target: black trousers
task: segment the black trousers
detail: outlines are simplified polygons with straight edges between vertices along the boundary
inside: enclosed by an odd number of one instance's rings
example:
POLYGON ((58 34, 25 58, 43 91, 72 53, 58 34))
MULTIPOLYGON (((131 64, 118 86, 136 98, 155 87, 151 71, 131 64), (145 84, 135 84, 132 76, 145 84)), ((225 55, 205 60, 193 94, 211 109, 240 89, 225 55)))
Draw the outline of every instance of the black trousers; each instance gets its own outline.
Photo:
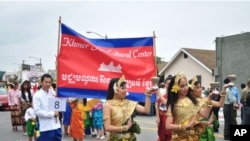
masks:
POLYGON ((235 125, 237 124, 236 119, 237 114, 237 110, 235 108, 234 110, 233 104, 224 104, 223 110, 224 118, 224 139, 229 139, 230 137, 230 124, 235 125))
MULTIPOLYGON (((218 115, 220 108, 216 107, 213 107, 212 109, 213 113, 215 116, 217 120, 219 120, 219 116, 218 115)), ((213 127, 214 131, 217 132, 218 132, 218 128, 220 127, 217 128, 213 127)))

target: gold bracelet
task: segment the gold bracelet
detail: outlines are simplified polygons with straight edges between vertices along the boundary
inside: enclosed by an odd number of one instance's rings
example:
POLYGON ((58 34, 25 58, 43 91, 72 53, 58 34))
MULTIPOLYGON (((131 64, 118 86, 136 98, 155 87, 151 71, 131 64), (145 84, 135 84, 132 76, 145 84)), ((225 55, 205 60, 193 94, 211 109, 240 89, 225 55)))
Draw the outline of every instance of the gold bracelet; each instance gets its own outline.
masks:
POLYGON ((226 92, 221 92, 221 95, 226 95, 226 92))
POLYGON ((180 130, 186 130, 186 127, 184 125, 180 124, 178 126, 180 130))
POLYGON ((122 132, 126 132, 127 130, 127 125, 123 125, 122 128, 122 132))
POLYGON ((152 92, 150 90, 146 89, 145 94, 146 94, 150 95, 152 92))
POLYGON ((153 95, 151 94, 146 93, 144 94, 148 97, 151 97, 153 95))
POLYGON ((178 124, 178 129, 181 130, 181 124, 178 124))
POLYGON ((226 96, 226 92, 221 92, 220 96, 223 97, 225 97, 226 96))

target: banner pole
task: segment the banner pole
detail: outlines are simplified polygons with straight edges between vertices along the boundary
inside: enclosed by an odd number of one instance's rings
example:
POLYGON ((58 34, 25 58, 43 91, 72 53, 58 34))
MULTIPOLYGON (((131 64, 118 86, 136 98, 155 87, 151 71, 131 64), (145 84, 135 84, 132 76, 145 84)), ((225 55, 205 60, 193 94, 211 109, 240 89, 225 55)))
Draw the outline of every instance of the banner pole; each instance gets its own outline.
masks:
POLYGON ((157 71, 158 73, 157 68, 158 70, 157 65, 157 58, 156 53, 155 40, 156 38, 155 31, 153 31, 153 44, 154 58, 156 70, 155 75, 156 73, 156 78, 158 76, 157 71))
POLYGON ((59 16, 59 20, 58 23, 59 21, 58 34, 58 41, 57 48, 56 63, 56 97, 58 94, 58 80, 59 76, 58 71, 58 57, 60 48, 60 44, 61 38, 60 40, 61 34, 61 16, 59 16))

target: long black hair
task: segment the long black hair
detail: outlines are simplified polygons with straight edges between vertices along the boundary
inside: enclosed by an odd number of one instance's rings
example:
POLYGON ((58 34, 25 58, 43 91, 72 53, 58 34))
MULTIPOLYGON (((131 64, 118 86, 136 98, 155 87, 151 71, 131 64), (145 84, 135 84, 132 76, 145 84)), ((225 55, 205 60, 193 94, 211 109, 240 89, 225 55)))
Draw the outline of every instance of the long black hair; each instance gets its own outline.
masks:
POLYGON ((26 92, 28 92, 28 96, 29 102, 32 102, 32 97, 31 92, 30 88, 31 90, 30 81, 26 80, 22 83, 21 88, 21 95, 23 99, 23 100, 27 102, 28 101, 26 96, 25 93, 26 92), (28 85, 27 89, 24 88, 25 83, 26 84, 28 85))
MULTIPOLYGON (((178 94, 174 92, 171 91, 175 83, 175 81, 176 75, 172 77, 168 88, 168 98, 167 103, 167 107, 168 109, 170 105, 171 106, 171 110, 173 115, 175 114, 173 113, 175 105, 178 99, 178 94)), ((189 92, 191 91, 188 91, 187 96, 192 102, 193 103, 196 105, 198 102, 194 96, 191 96, 193 95, 189 92)), ((179 85, 181 79, 179 79, 178 82, 179 85)))
POLYGON ((87 104, 87 98, 83 98, 83 105, 86 106, 87 104))
MULTIPOLYGON (((106 99, 108 100, 113 99, 114 95, 115 91, 114 93, 114 88, 113 88, 115 83, 117 83, 119 79, 120 78, 112 78, 109 83, 109 86, 108 87, 106 99)), ((125 85, 126 83, 124 80, 120 85, 119 87, 121 87, 125 85)))

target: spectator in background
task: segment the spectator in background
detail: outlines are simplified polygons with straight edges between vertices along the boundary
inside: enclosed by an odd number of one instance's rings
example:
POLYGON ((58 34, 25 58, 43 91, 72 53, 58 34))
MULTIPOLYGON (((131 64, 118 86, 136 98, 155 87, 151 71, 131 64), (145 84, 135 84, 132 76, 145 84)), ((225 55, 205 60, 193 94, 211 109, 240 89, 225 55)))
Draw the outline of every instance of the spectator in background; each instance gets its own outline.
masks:
POLYGON ((17 126, 21 126, 22 124, 22 117, 20 109, 20 104, 18 96, 19 90, 19 86, 17 82, 13 82, 15 83, 11 83, 9 84, 8 97, 8 103, 10 107, 11 113, 11 120, 13 131, 17 131, 18 130, 17 126))
POLYGON ((244 88, 242 92, 241 103, 243 103, 243 124, 246 125, 250 125, 250 78, 247 82, 247 86, 244 88))
POLYGON ((64 132, 64 136, 68 136, 69 134, 70 123, 71 117, 71 113, 72 111, 70 106, 69 97, 66 102, 66 109, 64 113, 63 111, 63 118, 64 132))
POLYGON ((211 90, 210 88, 206 88, 208 89, 204 91, 204 94, 206 98, 209 94, 211 90))
POLYGON ((24 133, 22 134, 27 135, 26 130, 26 120, 24 118, 26 111, 29 106, 29 105, 32 101, 33 92, 32 94, 31 90, 31 86, 30 81, 26 80, 22 83, 20 91, 18 96, 19 98, 21 109, 22 119, 23 117, 22 121, 23 119, 23 131, 24 133))
MULTIPOLYGON (((240 103, 241 117, 241 124, 243 124, 243 113, 244 111, 243 108, 244 110, 243 106, 244 102, 243 104, 241 99, 240 103)), ((241 96, 242 98, 244 87, 245 89, 246 85, 245 83, 241 83, 241 96)))
POLYGON ((226 91, 227 94, 226 95, 223 109, 224 119, 224 140, 229 140, 230 136, 230 130, 229 132, 230 126, 230 124, 235 125, 237 125, 236 118, 237 112, 235 108, 234 109, 234 105, 237 101, 235 97, 236 94, 233 94, 236 92, 234 84, 230 83, 231 82, 229 78, 228 77, 224 79, 224 84, 227 84, 231 86, 227 88, 226 91))

